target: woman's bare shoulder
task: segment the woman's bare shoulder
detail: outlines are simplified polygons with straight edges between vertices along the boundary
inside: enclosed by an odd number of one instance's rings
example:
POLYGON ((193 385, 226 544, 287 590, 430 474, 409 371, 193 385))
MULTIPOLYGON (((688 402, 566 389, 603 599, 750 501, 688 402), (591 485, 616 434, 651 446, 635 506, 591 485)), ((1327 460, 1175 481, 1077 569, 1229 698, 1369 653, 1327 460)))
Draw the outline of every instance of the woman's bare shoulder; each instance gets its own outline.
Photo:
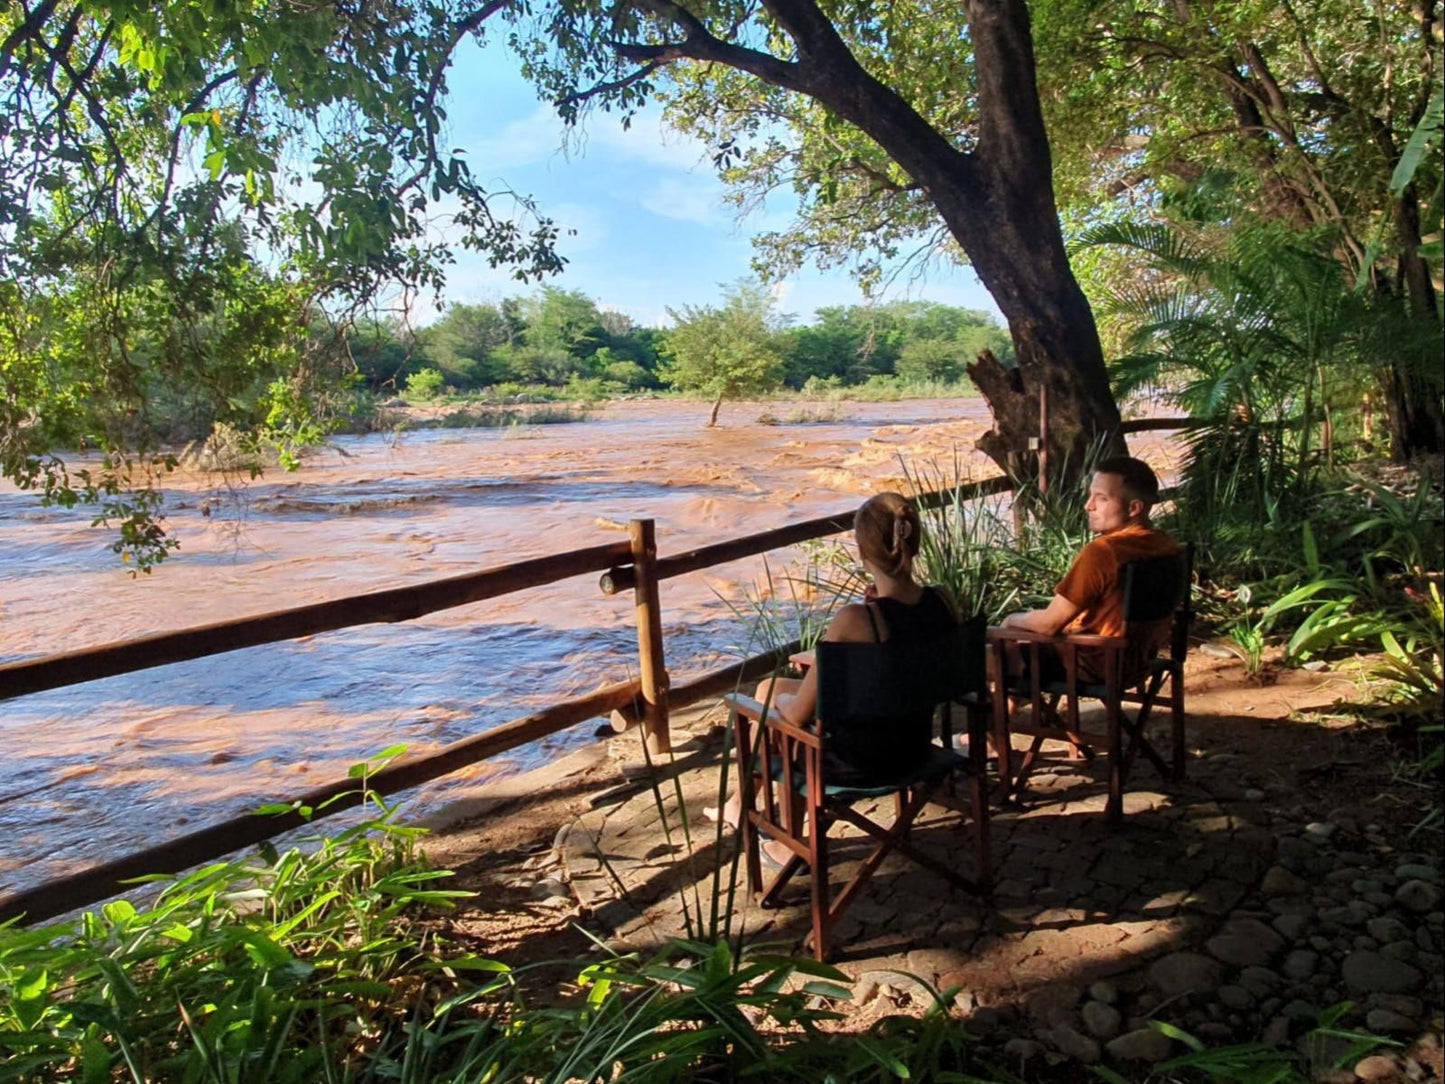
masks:
POLYGON ((872 622, 870 618, 868 606, 862 603, 852 603, 844 606, 834 615, 824 635, 825 640, 837 642, 871 642, 874 638, 872 622))

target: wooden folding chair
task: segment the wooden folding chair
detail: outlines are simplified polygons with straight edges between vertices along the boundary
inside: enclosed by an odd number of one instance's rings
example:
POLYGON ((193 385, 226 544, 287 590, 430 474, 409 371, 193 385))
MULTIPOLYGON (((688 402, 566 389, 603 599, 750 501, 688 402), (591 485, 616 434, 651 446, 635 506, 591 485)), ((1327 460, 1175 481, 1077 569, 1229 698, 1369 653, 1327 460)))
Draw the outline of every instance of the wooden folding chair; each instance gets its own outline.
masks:
POLYGON ((950 734, 947 716, 954 702, 966 696, 980 704, 986 695, 985 628, 975 621, 942 638, 921 643, 819 643, 815 656, 819 691, 816 727, 795 727, 748 696, 726 696, 736 734, 742 816, 740 825, 749 887, 765 907, 775 906, 783 889, 799 871, 811 871, 812 950, 820 961, 830 953, 829 932, 890 852, 897 850, 956 886, 985 895, 991 882, 985 773, 987 716, 976 707, 966 707, 970 743, 967 757, 932 742, 935 710, 945 712, 944 735, 950 734), (918 816, 955 772, 966 769, 971 780, 966 813, 971 814, 977 878, 971 879, 912 845, 908 836, 918 816), (830 900, 828 830, 843 821, 869 836, 875 844, 850 881, 830 900), (765 889, 759 848, 763 838, 783 844, 791 854, 765 889), (895 796, 893 823, 885 828, 853 808, 855 803, 891 795, 895 796))
POLYGON ((1074 758, 1093 759, 1093 744, 1103 742, 1110 760, 1106 818, 1116 822, 1122 815, 1122 795, 1135 759, 1141 752, 1166 779, 1179 780, 1185 773, 1185 692, 1183 673, 1191 619, 1192 546, 1185 546, 1179 555, 1129 563, 1121 570, 1126 628, 1123 636, 1069 635, 1048 636, 1006 626, 988 629, 990 680, 993 690, 993 742, 999 754, 1001 799, 1021 795, 1047 741, 1065 742, 1074 758), (1148 740, 1145 728, 1167 682, 1172 729, 1172 758, 1167 763, 1148 740), (1081 729, 1079 702, 1085 698, 1103 701, 1106 727, 1102 736, 1081 729), (1013 768, 1010 734, 1031 735, 1032 742, 1016 772, 1013 768), (1028 702, 1032 717, 1024 726, 1010 716, 1009 698, 1028 702), (1008 677, 1007 652, 1015 644, 1024 660, 1025 674, 1008 677), (1089 652, 1097 681, 1081 680, 1080 655, 1089 652), (1063 678, 1048 672, 1051 657, 1062 666, 1063 678))

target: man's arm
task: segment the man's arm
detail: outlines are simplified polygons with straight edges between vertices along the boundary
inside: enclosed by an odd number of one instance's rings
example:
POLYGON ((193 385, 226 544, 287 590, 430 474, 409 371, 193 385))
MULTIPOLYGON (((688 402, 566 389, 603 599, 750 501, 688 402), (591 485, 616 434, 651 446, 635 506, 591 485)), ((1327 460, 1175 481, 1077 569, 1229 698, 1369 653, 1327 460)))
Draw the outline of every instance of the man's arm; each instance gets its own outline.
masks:
POLYGON ((1001 623, 1005 626, 1018 628, 1046 635, 1056 635, 1080 612, 1081 607, 1061 595, 1056 594, 1045 609, 1015 613, 1007 616, 1001 623))

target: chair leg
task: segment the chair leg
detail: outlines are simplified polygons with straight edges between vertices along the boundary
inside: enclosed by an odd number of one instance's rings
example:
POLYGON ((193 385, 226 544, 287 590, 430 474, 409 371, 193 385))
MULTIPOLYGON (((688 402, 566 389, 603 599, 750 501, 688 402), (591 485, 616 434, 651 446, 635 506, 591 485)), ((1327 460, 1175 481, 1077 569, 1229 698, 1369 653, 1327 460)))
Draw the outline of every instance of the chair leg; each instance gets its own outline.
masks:
POLYGON ((1185 693, 1181 667, 1171 671, 1171 710, 1173 779, 1179 781, 1185 779, 1186 769, 1185 728, 1185 693))
POLYGON ((1008 722, 1008 696, 1006 688, 1006 671, 1003 658, 1003 651, 1001 647, 989 654, 989 664, 993 672, 991 679, 993 715, 993 739, 997 761, 998 783, 998 800, 1001 804, 1007 802, 1010 797, 1012 788, 1012 761, 1008 722))
POLYGON ((826 961, 830 948, 828 935, 830 922, 828 896, 829 882, 827 866, 827 840, 828 820, 824 815, 819 802, 810 797, 808 813, 812 932, 813 948, 816 959, 820 962, 826 961))
POLYGON ((983 893, 990 894, 992 886, 991 842, 989 828, 989 806, 986 773, 986 723, 981 713, 970 709, 967 719, 969 736, 969 780, 977 880, 983 893))
POLYGON ((1122 803, 1125 766, 1123 762, 1122 727, 1122 707, 1116 694, 1106 701, 1109 768, 1108 796, 1105 813, 1107 821, 1112 824, 1118 823, 1122 816, 1122 803))

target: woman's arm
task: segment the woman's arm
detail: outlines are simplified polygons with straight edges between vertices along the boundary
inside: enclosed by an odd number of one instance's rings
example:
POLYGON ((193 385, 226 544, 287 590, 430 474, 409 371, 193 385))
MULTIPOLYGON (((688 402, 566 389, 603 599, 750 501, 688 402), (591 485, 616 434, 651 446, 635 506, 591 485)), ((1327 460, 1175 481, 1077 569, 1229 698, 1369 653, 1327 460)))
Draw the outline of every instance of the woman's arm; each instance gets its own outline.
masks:
MULTIPOLYGON (((849 604, 835 614, 821 639, 831 642, 872 642, 874 638, 867 606, 862 604, 849 604)), ((817 703, 817 666, 809 668, 798 691, 793 694, 782 694, 777 697, 776 710, 789 722, 800 726, 812 723, 817 703)))

